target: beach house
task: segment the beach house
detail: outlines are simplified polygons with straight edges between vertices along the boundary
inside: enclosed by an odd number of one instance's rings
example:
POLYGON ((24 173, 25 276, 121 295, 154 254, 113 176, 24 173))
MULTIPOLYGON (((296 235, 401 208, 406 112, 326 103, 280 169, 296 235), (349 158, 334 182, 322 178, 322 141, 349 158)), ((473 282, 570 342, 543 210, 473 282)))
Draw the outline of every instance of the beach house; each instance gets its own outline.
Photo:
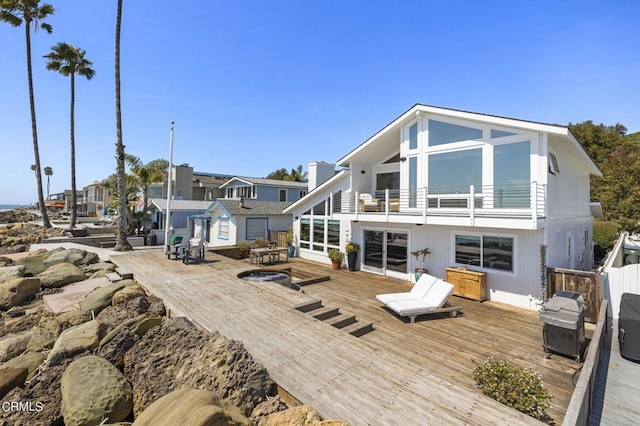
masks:
POLYGON ((562 126, 417 104, 338 160, 339 171, 323 182, 309 173, 309 193, 286 209, 293 217, 297 249, 300 257, 328 263, 327 251, 333 247, 344 251, 347 241, 359 243, 358 270, 414 281, 414 270, 420 266, 420 260, 411 253, 429 247, 424 265, 430 274, 456 281, 457 290, 483 282, 477 298, 499 301, 530 309, 537 309, 541 298, 541 267, 546 266, 589 270, 592 266, 592 224, 594 216, 602 215, 600 205, 590 201, 590 177, 601 173, 567 128, 562 126))

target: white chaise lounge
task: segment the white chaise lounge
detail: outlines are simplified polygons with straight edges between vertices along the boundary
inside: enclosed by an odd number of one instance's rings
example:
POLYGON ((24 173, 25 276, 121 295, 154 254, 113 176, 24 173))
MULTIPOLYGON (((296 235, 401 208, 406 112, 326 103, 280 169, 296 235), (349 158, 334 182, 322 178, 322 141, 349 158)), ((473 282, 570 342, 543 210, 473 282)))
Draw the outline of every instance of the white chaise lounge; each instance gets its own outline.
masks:
POLYGON ((424 297, 438 279, 437 277, 424 273, 423 273, 413 287, 410 292, 392 293, 382 294, 376 295, 377 300, 386 305, 387 304, 393 301, 403 300, 420 299, 424 297))
POLYGON ((417 316, 425 314, 449 312, 452 317, 456 317, 463 308, 462 306, 452 306, 448 303, 448 299, 453 292, 454 286, 441 279, 437 279, 426 294, 421 298, 398 300, 392 301, 386 304, 389 309, 401 316, 408 316, 413 324, 417 316))

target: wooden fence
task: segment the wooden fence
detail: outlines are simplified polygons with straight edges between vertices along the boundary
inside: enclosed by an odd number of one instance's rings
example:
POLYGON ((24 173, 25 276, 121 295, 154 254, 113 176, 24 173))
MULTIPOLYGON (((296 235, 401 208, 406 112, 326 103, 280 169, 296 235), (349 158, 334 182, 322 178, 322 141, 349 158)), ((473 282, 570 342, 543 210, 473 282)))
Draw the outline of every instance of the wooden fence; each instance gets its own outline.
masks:
POLYGON ((566 290, 577 292, 582 295, 587 306, 585 317, 585 321, 592 323, 596 323, 600 312, 600 293, 598 276, 596 272, 574 270, 558 268, 547 268, 547 297, 550 298, 559 291, 566 290))

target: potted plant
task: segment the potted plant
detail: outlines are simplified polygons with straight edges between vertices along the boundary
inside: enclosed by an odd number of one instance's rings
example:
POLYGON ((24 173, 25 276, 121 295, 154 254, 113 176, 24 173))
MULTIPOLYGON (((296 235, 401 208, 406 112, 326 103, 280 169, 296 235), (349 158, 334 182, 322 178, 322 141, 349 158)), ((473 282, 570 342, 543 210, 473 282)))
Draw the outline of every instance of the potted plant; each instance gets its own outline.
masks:
POLYGON ((295 241, 295 236, 294 231, 292 227, 289 227, 287 234, 287 243, 288 257, 294 257, 296 248, 294 243, 295 241))
POLYGON ((356 271, 357 254, 360 248, 359 244, 350 241, 346 244, 345 249, 347 256, 349 271, 356 271))
POLYGON ((430 254, 430 250, 427 248, 423 248, 425 249, 418 250, 410 253, 416 258, 419 265, 415 270, 415 277, 416 283, 423 273, 428 273, 428 270, 424 266, 424 262, 427 255, 430 254))
POLYGON ((251 247, 251 243, 248 241, 242 241, 238 243, 240 258, 248 258, 251 247))
POLYGON ((332 265, 333 269, 338 270, 341 268, 342 263, 344 259, 345 254, 339 250, 337 249, 333 248, 328 250, 328 255, 331 261, 332 261, 332 265))

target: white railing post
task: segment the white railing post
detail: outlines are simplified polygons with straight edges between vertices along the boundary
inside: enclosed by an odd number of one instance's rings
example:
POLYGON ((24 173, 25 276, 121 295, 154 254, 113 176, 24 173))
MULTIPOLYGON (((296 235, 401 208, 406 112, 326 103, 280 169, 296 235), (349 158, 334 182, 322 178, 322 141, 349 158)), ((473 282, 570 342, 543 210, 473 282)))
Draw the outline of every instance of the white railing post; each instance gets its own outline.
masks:
POLYGON ((531 189, 530 187, 531 195, 531 216, 533 224, 535 225, 537 220, 537 210, 538 206, 537 193, 537 182, 533 181, 532 183, 531 181, 531 189))
POLYGON ((359 197, 358 195, 358 191, 354 191, 353 196, 354 194, 353 201, 355 216, 355 220, 358 220, 358 215, 359 211, 358 206, 358 201, 359 197))
POLYGON ((390 202, 389 200, 389 188, 385 189, 385 215, 387 218, 388 221, 389 213, 390 202))
POLYGON ((422 214, 423 216, 423 220, 426 221, 427 214, 428 200, 428 191, 427 187, 423 187, 423 210, 422 214))
POLYGON ((474 185, 470 185, 469 192, 469 204, 470 212, 469 210, 470 216, 470 225, 474 227, 475 206, 475 204, 474 185))

